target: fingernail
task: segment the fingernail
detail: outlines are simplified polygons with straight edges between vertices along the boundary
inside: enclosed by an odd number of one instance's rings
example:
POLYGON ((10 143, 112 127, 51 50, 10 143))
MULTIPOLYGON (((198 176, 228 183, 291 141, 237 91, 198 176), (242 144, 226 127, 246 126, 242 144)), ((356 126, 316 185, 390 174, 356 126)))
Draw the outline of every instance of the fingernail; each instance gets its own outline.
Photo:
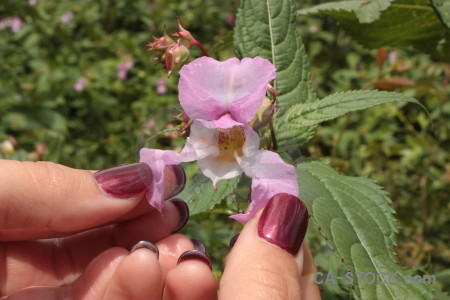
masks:
POLYGON ((184 261, 192 259, 197 259, 202 261, 208 265, 211 270, 212 270, 212 264, 210 259, 209 256, 202 252, 198 250, 190 250, 185 252, 178 258, 177 265, 184 261))
POLYGON ((107 169, 101 170, 95 173, 94 176, 99 185, 105 192, 113 197, 120 198, 126 198, 138 195, 147 189, 152 187, 153 183, 153 176, 150 167, 144 163, 135 163, 131 164, 127 164, 107 169))
POLYGON ((191 241, 193 244, 196 250, 200 251, 204 253, 206 253, 206 248, 202 241, 201 241, 197 239, 191 239, 191 241))
POLYGON ((229 243, 229 246, 230 250, 233 248, 240 234, 238 234, 233 237, 231 239, 229 243))
POLYGON ((293 195, 287 194, 277 194, 270 199, 260 217, 258 225, 258 235, 267 241, 278 246, 293 255, 296 255, 299 250, 304 238, 307 228, 309 215, 306 205, 293 195))
POLYGON ((166 166, 164 174, 165 180, 165 194, 164 196, 166 200, 173 197, 180 193, 184 189, 186 181, 186 177, 185 172, 183 168, 177 165, 169 165, 171 166, 166 166))
POLYGON ((185 201, 182 200, 178 198, 173 198, 175 199, 168 200, 171 201, 173 203, 178 210, 180 215, 180 220, 178 225, 174 231, 172 232, 176 232, 178 231, 185 226, 189 218, 189 210, 188 206, 185 201))
POLYGON ((150 242, 146 241, 140 241, 131 248, 130 253, 131 253, 139 249, 145 248, 143 249, 148 249, 155 253, 158 258, 159 258, 159 250, 157 246, 150 242))

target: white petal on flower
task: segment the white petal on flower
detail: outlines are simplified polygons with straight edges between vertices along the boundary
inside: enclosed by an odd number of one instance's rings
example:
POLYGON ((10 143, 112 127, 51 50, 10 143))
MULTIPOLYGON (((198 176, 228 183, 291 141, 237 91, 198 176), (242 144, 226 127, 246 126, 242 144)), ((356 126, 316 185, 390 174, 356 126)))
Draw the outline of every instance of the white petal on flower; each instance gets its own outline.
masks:
POLYGON ((217 147, 218 139, 217 129, 213 128, 209 128, 205 127, 202 123, 198 121, 194 121, 191 127, 191 131, 190 135, 187 140, 187 144, 188 143, 193 146, 195 152, 197 157, 197 159, 201 159, 211 155, 217 155, 219 151, 217 147))
POLYGON ((204 175, 211 179, 213 182, 214 186, 216 186, 217 182, 223 179, 230 179, 240 175, 243 171, 237 162, 229 162, 219 161, 213 156, 209 156, 202 159, 198 160, 199 167, 200 167, 204 175))
POLYGON ((244 156, 252 156, 258 151, 260 144, 260 137, 251 127, 247 126, 244 129, 246 139, 242 149, 243 151, 244 156))

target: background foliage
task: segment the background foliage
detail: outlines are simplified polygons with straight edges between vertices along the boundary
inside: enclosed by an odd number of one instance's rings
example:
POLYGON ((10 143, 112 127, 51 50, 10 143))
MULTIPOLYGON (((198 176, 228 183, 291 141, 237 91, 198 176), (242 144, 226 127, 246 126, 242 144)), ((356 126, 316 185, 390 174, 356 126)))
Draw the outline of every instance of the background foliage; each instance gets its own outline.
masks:
MULTIPOLYGON (((180 1, 43 1, 19 1, 8 0, 0 2, 0 131, 0 157, 12 159, 50 160, 78 168, 98 169, 136 161, 139 148, 146 144, 155 147, 177 148, 184 144, 173 132, 154 136, 157 131, 173 127, 177 120, 167 123, 169 117, 177 114, 177 76, 168 79, 146 52, 144 45, 151 35, 160 36, 165 23, 170 33, 176 29, 175 16, 179 16, 185 27, 212 52, 216 58, 225 59, 235 55, 232 42, 233 21, 239 1, 200 0, 180 1), (125 79, 119 78, 118 66, 133 61, 125 79), (10 22, 13 17, 21 18, 22 25, 16 33, 10 22), (80 78, 84 80, 83 90, 77 88, 80 78)), ((417 105, 392 105, 378 106, 323 123, 313 130, 303 131, 299 138, 314 137, 308 142, 294 144, 301 147, 297 156, 321 158, 341 174, 371 177, 389 193, 395 210, 399 234, 396 249, 397 260, 404 266, 415 267, 425 274, 441 274, 440 286, 450 286, 448 273, 450 268, 450 187, 450 107, 449 96, 450 66, 448 62, 448 29, 448 19, 428 10, 427 23, 435 34, 428 36, 427 49, 421 48, 413 35, 400 39, 388 40, 392 31, 383 27, 391 24, 386 16, 400 20, 409 13, 397 8, 407 0, 388 1, 369 13, 347 6, 337 12, 335 4, 328 4, 328 9, 307 9, 324 1, 297 1, 298 17, 291 19, 290 34, 300 33, 305 47, 295 63, 311 65, 312 86, 308 87, 307 73, 297 75, 305 98, 321 99, 336 92, 373 88, 388 91, 397 91, 419 100, 428 109, 429 115, 417 105), (364 23, 355 30, 355 22, 364 23), (308 52, 308 61, 303 55, 308 52)), ((247 197, 248 178, 241 178, 236 193, 229 196, 210 213, 202 213, 193 217, 184 232, 195 238, 202 239, 210 250, 218 275, 229 239, 241 228, 226 216, 244 208, 247 197)), ((308 236, 318 267, 324 270, 342 270, 342 264, 311 225, 308 236)), ((322 286, 326 299, 348 299, 350 286, 322 286)), ((416 28, 421 21, 417 18, 409 18, 408 28, 416 28)), ((198 171, 194 164, 186 166, 187 173, 193 175, 198 171)), ((430 7, 431 1, 417 0, 415 4, 430 7)), ((286 42, 301 45, 297 38, 286 42)), ((280 46, 280 56, 288 46, 280 46)), ((284 132, 279 127, 281 143, 284 132)))

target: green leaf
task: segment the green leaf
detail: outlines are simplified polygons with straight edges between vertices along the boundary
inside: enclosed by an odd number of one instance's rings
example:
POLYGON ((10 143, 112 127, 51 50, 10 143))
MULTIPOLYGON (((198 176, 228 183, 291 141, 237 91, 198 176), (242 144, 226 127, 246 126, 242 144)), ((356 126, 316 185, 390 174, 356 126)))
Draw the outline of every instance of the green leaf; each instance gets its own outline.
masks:
MULTIPOLYGON (((444 24, 448 24, 448 2, 444 3, 436 0, 433 7, 430 0, 396 0, 385 10, 381 12, 381 17, 369 23, 361 23, 358 19, 357 15, 348 9, 346 10, 320 9, 320 6, 299 11, 300 15, 321 13, 329 16, 335 19, 343 29, 361 44, 369 48, 376 48, 384 46, 408 46, 412 45, 421 51, 431 54, 437 60, 450 61, 450 31, 444 24), (440 16, 435 11, 435 7, 438 9, 440 16)), ((326 5, 330 8, 334 6, 339 8, 341 2, 331 2, 326 5)))
POLYGON ((432 0, 432 4, 435 9, 436 9, 438 13, 441 18, 442 22, 446 25, 446 27, 450 29, 450 1, 446 0, 432 0))
POLYGON ((333 94, 315 102, 299 104, 288 109, 285 116, 284 121, 287 122, 292 129, 305 127, 315 125, 325 121, 337 118, 350 112, 357 111, 381 104, 397 102, 409 102, 417 104, 425 109, 419 101, 414 98, 398 93, 378 91, 374 90, 370 91, 364 91, 352 91, 333 94))
POLYGON ((298 14, 302 15, 315 14, 319 13, 321 14, 332 15, 340 11, 350 12, 355 14, 357 18, 360 23, 370 23, 380 18, 381 11, 387 9, 391 4, 392 0, 351 0, 348 1, 331 2, 320 4, 311 8, 303 9, 299 10, 298 14))
POLYGON ((177 197, 185 200, 189 207, 190 215, 194 215, 200 213, 210 210, 224 199, 233 193, 239 181, 240 177, 220 181, 217 185, 217 190, 213 189, 213 184, 210 179, 205 176, 201 173, 198 173, 182 192, 177 197))
MULTIPOLYGON (((400 284, 393 282, 389 284, 371 284, 357 280, 357 272, 380 274, 384 272, 388 274, 396 274, 396 278, 400 281, 404 276, 412 274, 396 264, 394 258, 395 235, 397 231, 390 201, 385 192, 371 180, 367 178, 357 178, 340 175, 326 164, 317 160, 308 160, 297 166, 300 197, 307 205, 313 222, 325 237, 329 245, 353 275, 356 297, 363 299, 434 299, 431 290, 426 285, 400 284)), ((387 275, 384 280, 388 280, 387 275)))
POLYGON ((287 142, 294 144, 296 148, 310 140, 315 132, 315 127, 301 132, 291 132, 284 122, 279 123, 278 119, 283 115, 287 108, 295 104, 314 101, 316 96, 312 88, 309 63, 305 50, 300 37, 296 31, 296 15, 295 0, 244 0, 238 11, 234 39, 236 51, 239 57, 252 57, 259 56, 272 61, 276 68, 276 78, 273 86, 282 93, 277 99, 277 110, 274 118, 277 131, 282 131, 283 135, 279 141, 280 149, 285 150, 292 148, 287 142))

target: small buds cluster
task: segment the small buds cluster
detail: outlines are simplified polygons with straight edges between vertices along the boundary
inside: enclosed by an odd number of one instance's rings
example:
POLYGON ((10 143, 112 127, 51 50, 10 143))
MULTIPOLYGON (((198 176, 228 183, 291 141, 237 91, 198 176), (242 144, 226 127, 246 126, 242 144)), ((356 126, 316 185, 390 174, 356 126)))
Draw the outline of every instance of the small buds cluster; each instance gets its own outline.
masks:
POLYGON ((171 35, 180 38, 175 42, 167 33, 164 27, 164 35, 159 38, 152 36, 154 41, 147 44, 148 52, 155 51, 162 53, 154 60, 163 64, 168 73, 169 78, 174 71, 179 70, 184 64, 188 63, 190 55, 189 49, 193 46, 198 46, 205 56, 209 56, 201 44, 193 37, 191 33, 182 26, 178 18, 177 19, 179 30, 171 35))

